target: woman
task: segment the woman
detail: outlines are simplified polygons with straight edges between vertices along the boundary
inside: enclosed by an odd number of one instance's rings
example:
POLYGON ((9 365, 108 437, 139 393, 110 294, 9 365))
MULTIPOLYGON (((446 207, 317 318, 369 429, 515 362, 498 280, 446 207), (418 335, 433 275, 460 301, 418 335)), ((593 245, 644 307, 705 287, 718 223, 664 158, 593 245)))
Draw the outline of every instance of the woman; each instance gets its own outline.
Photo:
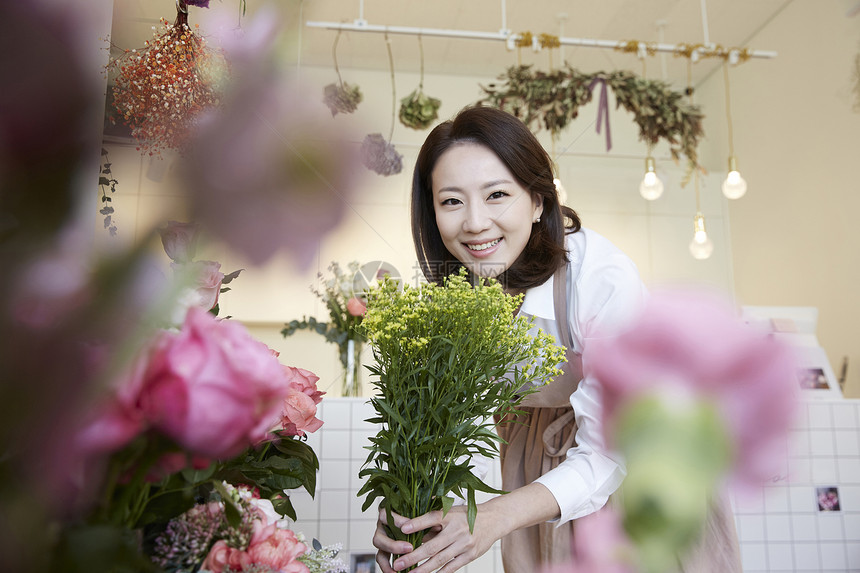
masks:
POLYGON ((422 546, 414 550, 408 543, 391 540, 384 532, 385 514, 382 510, 373 543, 379 550, 376 560, 385 573, 401 570, 426 560, 415 572, 455 571, 484 553, 500 538, 506 573, 532 573, 545 564, 569 561, 573 520, 601 509, 624 478, 623 461, 605 447, 599 428, 600 399, 595 381, 582 376, 581 354, 590 337, 618 332, 644 302, 645 288, 632 261, 603 237, 582 227, 575 211, 558 203, 550 158, 530 131, 515 117, 493 108, 472 107, 434 128, 421 148, 414 171, 412 197, 412 230, 419 261, 428 280, 438 282, 462 265, 474 275, 497 278, 510 294, 525 293, 519 314, 533 319, 535 327, 551 334, 569 350, 563 375, 526 399, 527 418, 499 426, 500 435, 509 443, 502 450, 502 488, 510 492, 479 505, 473 534, 469 533, 464 508, 454 508, 444 517, 437 511, 408 520, 397 515, 395 524, 406 533, 431 528, 422 546), (390 555, 401 555, 392 565, 390 555))

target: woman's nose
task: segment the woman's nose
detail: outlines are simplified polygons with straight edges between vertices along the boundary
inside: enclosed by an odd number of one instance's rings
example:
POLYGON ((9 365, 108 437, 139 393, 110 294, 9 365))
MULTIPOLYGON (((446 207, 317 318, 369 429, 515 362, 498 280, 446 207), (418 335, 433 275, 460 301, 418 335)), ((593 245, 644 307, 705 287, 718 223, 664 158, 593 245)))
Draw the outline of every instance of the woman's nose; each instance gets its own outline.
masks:
POLYGON ((467 232, 474 233, 478 233, 485 230, 491 226, 492 222, 489 210, 483 204, 477 205, 470 205, 467 209, 466 217, 463 224, 463 229, 467 232))

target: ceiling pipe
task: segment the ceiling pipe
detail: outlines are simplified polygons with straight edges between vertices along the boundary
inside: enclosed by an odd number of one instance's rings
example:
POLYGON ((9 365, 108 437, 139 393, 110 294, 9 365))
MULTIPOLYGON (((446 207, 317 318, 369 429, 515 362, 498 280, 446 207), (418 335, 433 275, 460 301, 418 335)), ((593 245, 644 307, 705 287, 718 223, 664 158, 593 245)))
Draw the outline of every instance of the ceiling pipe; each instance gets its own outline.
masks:
MULTIPOLYGON (((516 41, 521 37, 517 34, 511 34, 476 31, 395 26, 388 26, 372 25, 363 20, 356 20, 353 24, 337 22, 311 21, 306 22, 307 27, 344 31, 394 34, 403 35, 410 35, 426 37, 441 37, 499 41, 506 42, 508 49, 514 49, 516 41)), ((582 38, 571 38, 563 37, 558 40, 563 45, 600 48, 607 49, 618 49, 626 46, 628 42, 582 38)), ((681 45, 657 43, 659 44, 648 44, 648 48, 657 52, 675 53, 686 47, 681 45)), ((746 53, 752 58, 769 59, 777 57, 777 51, 750 50, 746 53)), ((703 55, 707 54, 710 48, 699 48, 698 52, 703 55)))

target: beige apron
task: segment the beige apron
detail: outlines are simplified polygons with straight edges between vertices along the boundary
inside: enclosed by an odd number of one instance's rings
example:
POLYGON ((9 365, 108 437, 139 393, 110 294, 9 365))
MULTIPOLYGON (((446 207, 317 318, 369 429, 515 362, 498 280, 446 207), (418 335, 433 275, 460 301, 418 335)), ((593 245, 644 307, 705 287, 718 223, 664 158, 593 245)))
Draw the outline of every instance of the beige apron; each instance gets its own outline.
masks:
MULTIPOLYGON (((526 397, 521 408, 525 413, 514 422, 497 425, 498 434, 509 443, 501 445, 501 463, 502 489, 510 491, 528 484, 560 464, 565 458, 567 450, 573 446, 576 428, 573 410, 569 400, 582 378, 582 359, 574 350, 567 317, 566 264, 556 272, 554 278, 554 300, 555 318, 559 327, 560 341, 567 349, 567 363, 562 367, 563 373, 537 392, 526 397)), ((573 520, 556 527, 556 523, 544 523, 514 531, 502 539, 501 550, 505 573, 535 573, 541 564, 564 563, 570 561, 573 530, 573 520)))
MULTIPOLYGON (((498 434, 509 443, 501 445, 502 490, 510 491, 528 484, 558 465, 565 459, 567 450, 575 445, 576 424, 570 398, 582 377, 582 357, 575 352, 568 320, 567 265, 556 271, 554 278, 554 311, 561 344, 567 348, 567 363, 562 367, 563 373, 537 392, 528 396, 520 409, 525 412, 515 422, 497 425, 498 434)), ((505 573, 535 573, 542 566, 570 562, 575 519, 558 526, 548 522, 517 530, 502 538, 501 553, 505 573)), ((722 497, 717 499, 708 517, 701 540, 681 561, 682 573, 741 573, 742 569, 734 520, 728 501, 722 497)))

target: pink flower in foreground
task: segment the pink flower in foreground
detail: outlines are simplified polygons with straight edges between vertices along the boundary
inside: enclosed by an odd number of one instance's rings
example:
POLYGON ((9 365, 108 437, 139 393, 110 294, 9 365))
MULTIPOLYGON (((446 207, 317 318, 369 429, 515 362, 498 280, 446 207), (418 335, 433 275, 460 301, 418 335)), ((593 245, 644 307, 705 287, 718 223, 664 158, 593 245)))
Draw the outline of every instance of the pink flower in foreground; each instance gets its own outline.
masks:
POLYGON ((728 302, 715 296, 681 291, 654 294, 634 328, 619 337, 594 340, 586 350, 584 361, 588 370, 600 381, 603 390, 604 429, 610 441, 619 409, 637 399, 654 392, 698 398, 714 404, 721 416, 724 428, 733 443, 734 473, 741 481, 757 483, 770 477, 777 461, 785 454, 782 444, 790 427, 795 409, 794 373, 793 356, 786 346, 753 330, 741 322, 728 302))
POLYGON ((183 167, 193 213, 212 235, 221 239, 256 264, 263 264, 285 247, 305 266, 312 262, 320 238, 337 225, 349 208, 359 169, 357 146, 350 142, 350 136, 333 122, 317 98, 299 86, 298 78, 283 78, 275 63, 274 34, 269 14, 258 14, 245 31, 243 38, 225 40, 225 53, 231 64, 231 79, 224 97, 224 106, 202 119, 183 167))
POLYGON ((367 310, 366 303, 362 300, 356 297, 351 297, 347 302, 347 310, 351 316, 364 316, 367 310))
POLYGON ((307 432, 316 432, 324 423, 316 417, 317 405, 321 400, 324 393, 317 390, 316 383, 319 378, 308 370, 288 366, 284 366, 284 372, 291 383, 289 392, 283 403, 283 410, 281 420, 281 425, 287 435, 296 435, 303 436, 307 432))
POLYGON ((267 346, 252 338, 245 328, 237 322, 219 320, 200 308, 191 308, 179 333, 165 332, 156 343, 138 397, 138 405, 149 423, 192 453, 221 459, 234 456, 250 445, 264 439, 273 423, 277 420, 283 400, 289 389, 289 383, 280 364, 267 346))
POLYGON ((634 573, 638 570, 634 565, 636 561, 635 549, 624 531, 620 515, 610 507, 605 507, 599 511, 577 520, 573 542, 573 555, 571 563, 552 566, 543 569, 542 573, 634 573))

